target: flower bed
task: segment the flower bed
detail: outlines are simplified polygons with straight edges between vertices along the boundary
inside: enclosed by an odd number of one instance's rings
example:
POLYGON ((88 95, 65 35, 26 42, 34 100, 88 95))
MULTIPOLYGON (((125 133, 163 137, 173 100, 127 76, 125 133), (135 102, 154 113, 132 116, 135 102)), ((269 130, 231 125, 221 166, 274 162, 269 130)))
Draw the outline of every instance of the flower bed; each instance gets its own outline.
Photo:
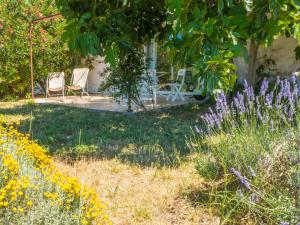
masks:
POLYGON ((0 127, 0 224, 49 224, 53 225, 72 224, 111 224, 107 214, 106 207, 98 197, 94 191, 80 184, 77 180, 58 171, 54 163, 43 148, 36 143, 30 140, 27 136, 17 132, 12 126, 8 127, 0 127))

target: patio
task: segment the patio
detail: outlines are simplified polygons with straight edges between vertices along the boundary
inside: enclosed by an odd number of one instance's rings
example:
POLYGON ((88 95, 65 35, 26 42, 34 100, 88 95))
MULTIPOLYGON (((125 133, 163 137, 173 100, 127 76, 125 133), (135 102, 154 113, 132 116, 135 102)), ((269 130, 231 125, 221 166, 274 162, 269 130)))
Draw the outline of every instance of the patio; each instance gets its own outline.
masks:
MULTIPOLYGON (((83 97, 77 96, 71 96, 61 97, 37 98, 35 99, 35 103, 40 104, 61 104, 69 106, 83 108, 100 111, 123 112, 127 112, 127 106, 125 101, 123 100, 119 103, 115 101, 112 97, 103 95, 92 95, 83 97)), ((201 103, 192 97, 188 98, 184 101, 180 100, 173 101, 167 101, 165 97, 161 96, 157 96, 157 102, 155 106, 153 104, 151 100, 145 101, 144 100, 144 104, 147 110, 166 108, 176 106, 182 105, 190 103, 201 103)), ((136 105, 133 105, 134 112, 142 111, 143 110, 136 105)))

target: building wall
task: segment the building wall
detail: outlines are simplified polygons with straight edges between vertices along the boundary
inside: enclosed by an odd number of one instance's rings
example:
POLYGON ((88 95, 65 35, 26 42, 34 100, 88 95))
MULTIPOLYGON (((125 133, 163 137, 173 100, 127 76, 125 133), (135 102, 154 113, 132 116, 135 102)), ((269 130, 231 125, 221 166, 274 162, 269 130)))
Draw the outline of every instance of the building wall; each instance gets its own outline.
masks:
MULTIPOLYGON (((265 46, 260 46, 258 53, 257 60, 257 67, 263 64, 266 58, 274 60, 276 64, 273 68, 272 72, 274 76, 290 76, 293 72, 300 71, 300 60, 295 60, 295 54, 294 50, 297 46, 297 40, 293 38, 280 37, 275 40, 269 48, 263 47, 265 46)), ((248 65, 243 58, 238 58, 234 60, 234 61, 238 68, 237 73, 240 81, 245 79, 247 74, 248 65)))
POLYGON ((91 93, 97 93, 99 90, 99 88, 104 81, 104 76, 102 75, 101 77, 101 73, 102 73, 105 71, 106 65, 104 62, 104 58, 102 57, 96 57, 93 63, 93 68, 94 69, 90 70, 88 78, 88 91, 91 93))

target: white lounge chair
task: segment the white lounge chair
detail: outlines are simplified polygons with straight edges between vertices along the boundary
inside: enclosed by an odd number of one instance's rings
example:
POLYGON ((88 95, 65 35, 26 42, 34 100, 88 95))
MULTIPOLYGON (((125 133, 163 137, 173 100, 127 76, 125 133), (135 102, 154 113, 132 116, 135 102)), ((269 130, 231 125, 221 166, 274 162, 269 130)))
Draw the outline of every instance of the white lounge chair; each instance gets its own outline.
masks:
POLYGON ((67 86, 67 90, 69 90, 73 92, 74 93, 78 91, 82 92, 81 93, 81 95, 82 97, 84 93, 85 94, 89 96, 88 92, 87 92, 86 88, 88 81, 88 77, 89 69, 87 68, 77 68, 73 70, 72 78, 70 86, 67 86))
POLYGON ((46 87, 46 98, 49 96, 51 96, 51 92, 54 93, 52 92, 56 93, 61 92, 61 94, 55 94, 58 95, 62 95, 64 98, 64 89, 65 83, 64 72, 52 72, 51 74, 50 72, 47 78, 46 87))

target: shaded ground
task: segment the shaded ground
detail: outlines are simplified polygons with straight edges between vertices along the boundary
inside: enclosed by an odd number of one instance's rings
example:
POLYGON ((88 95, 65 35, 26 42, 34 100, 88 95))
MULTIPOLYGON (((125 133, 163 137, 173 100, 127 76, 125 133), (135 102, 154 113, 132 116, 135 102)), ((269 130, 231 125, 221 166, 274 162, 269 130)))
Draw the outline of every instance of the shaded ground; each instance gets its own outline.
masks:
POLYGON ((153 165, 157 166, 176 165, 180 164, 183 157, 190 153, 187 142, 193 135, 193 128, 199 120, 201 110, 207 107, 193 104, 185 106, 181 106, 163 111, 151 112, 144 112, 132 114, 93 111, 89 110, 69 107, 58 105, 31 105, 4 103, 0 103, 0 114, 5 114, 7 119, 20 121, 20 129, 24 132, 31 132, 31 137, 47 148, 51 154, 57 155, 58 154, 75 158, 83 156, 89 156, 108 159, 116 157, 127 162, 146 166, 153 165))

